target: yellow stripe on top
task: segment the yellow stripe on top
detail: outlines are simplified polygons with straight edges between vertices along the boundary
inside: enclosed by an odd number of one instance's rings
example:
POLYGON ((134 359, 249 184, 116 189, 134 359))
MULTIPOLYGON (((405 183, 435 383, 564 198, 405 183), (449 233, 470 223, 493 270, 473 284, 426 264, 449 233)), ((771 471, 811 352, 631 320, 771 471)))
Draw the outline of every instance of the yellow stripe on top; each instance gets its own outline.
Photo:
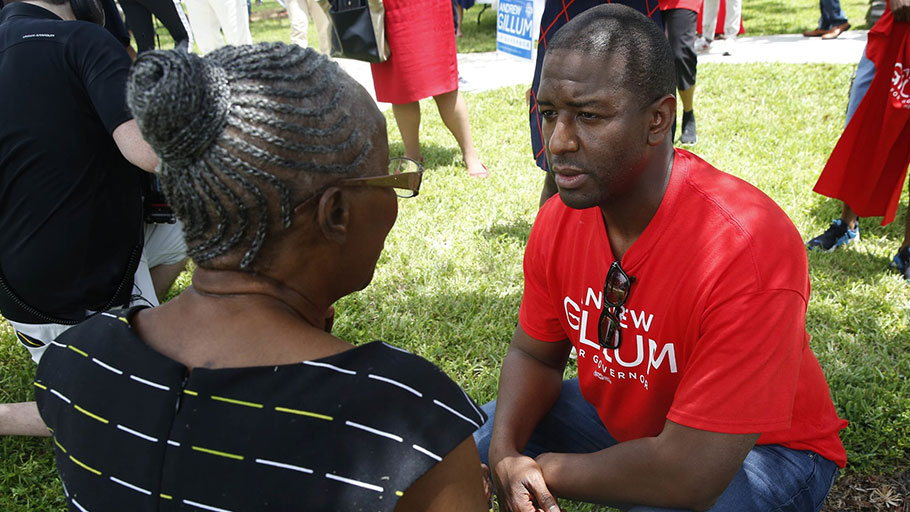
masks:
POLYGON ((396 491, 395 494, 396 496, 400 497, 404 495, 405 494, 401 491, 396 491))
POLYGON ((75 463, 81 467, 94 474, 99 476, 103 473, 93 468, 78 460, 70 454, 69 458, 75 463))
POLYGON ((276 412, 282 412, 294 414, 311 417, 315 418, 329 421, 333 421, 333 417, 325 415, 307 411, 300 410, 281 407, 275 407, 276 412))
POLYGON ((46 391, 48 388, 38 382, 33 382, 34 386, 46 391))
POLYGON ((197 446, 192 446, 193 450, 214 455, 232 459, 239 460, 244 460, 244 457, 240 455, 223 452, 205 448, 197 446))
POLYGON ((38 342, 39 341, 34 341, 30 339, 19 331, 15 331, 16 335, 20 338, 20 341, 22 341, 26 344, 36 348, 44 347, 44 343, 38 342))
POLYGON ((218 396, 213 395, 210 397, 214 400, 228 403, 250 407, 255 408, 262 408, 265 407, 261 404, 250 402, 234 399, 218 396))
POLYGON ((171 500, 174 498, 170 495, 164 494, 165 493, 160 493, 160 497, 163 499, 171 500))
POLYGON ((84 357, 88 357, 87 353, 71 345, 66 346, 71 350, 83 356, 84 357))
POLYGON ((105 424, 107 424, 110 422, 108 420, 90 412, 79 406, 74 404, 74 408, 80 412, 92 418, 105 424))
POLYGON ((67 451, 57 439, 58 438, 54 437, 54 441, 55 443, 60 449, 63 453, 67 453, 67 451))
POLYGON ((185 390, 184 388, 183 393, 192 396, 198 396, 198 394, 197 392, 186 389, 185 390))
POLYGON ((121 321, 128 325, 129 325, 129 321, 124 317, 120 316, 116 317, 121 321))

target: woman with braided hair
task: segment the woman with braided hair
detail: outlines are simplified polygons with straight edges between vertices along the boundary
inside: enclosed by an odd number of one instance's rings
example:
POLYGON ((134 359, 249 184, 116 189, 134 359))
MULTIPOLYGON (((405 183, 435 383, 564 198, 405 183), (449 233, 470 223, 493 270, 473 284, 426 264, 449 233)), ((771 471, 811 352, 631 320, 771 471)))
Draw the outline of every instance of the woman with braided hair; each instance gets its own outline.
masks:
POLYGON ((334 301, 369 284, 386 236, 397 218, 397 194, 408 197, 418 194, 422 169, 416 163, 395 158, 390 166, 385 121, 368 94, 327 57, 295 45, 267 44, 221 48, 203 57, 181 51, 153 51, 140 55, 129 78, 128 101, 143 133, 160 158, 158 172, 163 188, 184 226, 189 253, 198 265, 190 288, 159 308, 108 312, 67 331, 44 356, 35 383, 40 412, 54 434, 57 465, 71 511, 169 510, 250 511, 283 510, 487 511, 481 467, 471 434, 485 418, 465 393, 435 366, 413 354, 378 341, 355 346, 329 334, 334 301))

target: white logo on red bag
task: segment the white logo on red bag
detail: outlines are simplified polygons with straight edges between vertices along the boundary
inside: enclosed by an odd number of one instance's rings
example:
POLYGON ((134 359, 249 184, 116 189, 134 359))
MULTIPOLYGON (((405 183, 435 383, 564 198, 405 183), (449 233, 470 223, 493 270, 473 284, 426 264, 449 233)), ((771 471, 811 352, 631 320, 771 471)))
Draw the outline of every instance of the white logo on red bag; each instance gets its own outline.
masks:
POLYGON ((894 71, 892 79, 891 91, 890 92, 893 105, 898 108, 910 109, 910 91, 908 91, 908 85, 910 85, 910 68, 905 68, 901 62, 896 62, 894 66, 894 71))

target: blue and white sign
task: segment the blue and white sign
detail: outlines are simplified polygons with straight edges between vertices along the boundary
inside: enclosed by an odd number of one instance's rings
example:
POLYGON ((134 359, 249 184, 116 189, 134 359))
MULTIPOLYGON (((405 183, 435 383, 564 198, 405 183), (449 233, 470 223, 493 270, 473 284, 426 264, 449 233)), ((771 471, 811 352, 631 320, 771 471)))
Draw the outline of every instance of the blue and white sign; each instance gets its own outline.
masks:
POLYGON ((498 7, 497 32, 497 50, 527 59, 532 59, 532 49, 534 36, 536 32, 534 24, 535 18, 534 0, 499 0, 498 7))

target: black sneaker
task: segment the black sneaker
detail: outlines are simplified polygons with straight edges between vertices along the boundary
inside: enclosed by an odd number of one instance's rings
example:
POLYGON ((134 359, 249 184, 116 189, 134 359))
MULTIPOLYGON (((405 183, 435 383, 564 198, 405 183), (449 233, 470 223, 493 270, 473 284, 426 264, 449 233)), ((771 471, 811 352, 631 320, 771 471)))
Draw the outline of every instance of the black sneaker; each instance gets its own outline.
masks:
POLYGON ((697 142, 696 125, 694 114, 694 109, 693 111, 683 112, 682 123, 682 131, 680 139, 680 143, 685 144, 694 144, 697 142))
POLYGON ((847 224, 841 219, 835 219, 823 234, 809 241, 807 244, 808 249, 813 250, 822 250, 826 252, 830 252, 843 245, 859 240, 859 229, 858 220, 854 229, 850 229, 847 224))
POLYGON ((910 283, 910 246, 900 249, 891 262, 891 267, 896 269, 910 283))

